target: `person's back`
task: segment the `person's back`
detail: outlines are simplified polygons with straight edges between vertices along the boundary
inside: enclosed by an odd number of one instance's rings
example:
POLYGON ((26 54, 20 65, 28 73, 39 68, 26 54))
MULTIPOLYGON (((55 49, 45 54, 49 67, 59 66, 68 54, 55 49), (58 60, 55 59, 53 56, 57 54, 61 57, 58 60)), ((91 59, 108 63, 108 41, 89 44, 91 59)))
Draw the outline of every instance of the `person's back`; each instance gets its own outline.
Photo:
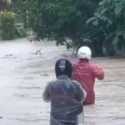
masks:
MULTIPOLYGON (((96 78, 100 80, 104 78, 104 73, 102 68, 95 64, 90 63, 91 53, 87 54, 89 55, 83 55, 83 57, 80 57, 78 63, 74 65, 73 78, 74 79, 78 81, 79 81, 83 88, 85 88, 85 89, 87 93, 87 97, 84 103, 85 104, 94 104, 95 102, 95 94, 94 90, 95 80, 96 78)), ((81 54, 80 52, 79 56, 81 54)), ((83 52, 82 54, 84 54, 83 52)))
POLYGON ((56 71, 57 79, 58 80, 52 81, 47 85, 47 86, 44 92, 44 100, 49 101, 51 101, 51 125, 77 125, 78 119, 78 113, 79 115, 82 111, 82 103, 84 98, 84 94, 81 88, 79 83, 70 79, 71 73, 70 76, 65 75, 65 73, 60 75, 60 71, 56 71))

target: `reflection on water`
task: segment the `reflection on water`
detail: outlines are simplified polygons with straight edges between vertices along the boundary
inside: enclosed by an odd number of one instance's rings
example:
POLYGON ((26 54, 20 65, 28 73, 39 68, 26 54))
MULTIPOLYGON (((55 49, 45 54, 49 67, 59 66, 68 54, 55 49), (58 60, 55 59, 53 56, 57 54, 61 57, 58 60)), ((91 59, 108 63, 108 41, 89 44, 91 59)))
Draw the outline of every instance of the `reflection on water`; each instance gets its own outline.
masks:
MULTIPOLYGON (((47 82, 55 78, 54 73, 54 65, 55 61, 61 54, 66 52, 64 47, 57 47, 52 43, 31 43, 25 40, 26 39, 22 39, 14 42, 13 41, 9 42, 1 42, 0 45, 0 93, 0 124, 3 125, 49 125, 49 120, 50 104, 43 102, 42 97, 42 93, 45 86, 47 82)), ((125 84, 124 86, 125 78, 125 60, 123 59, 98 58, 93 60, 105 67, 106 76, 104 81, 98 81, 95 87, 96 91, 96 104, 94 105, 84 107, 84 113, 81 114, 79 118, 80 120, 80 125, 83 125, 83 120, 85 125, 125 125, 125 90, 124 92, 125 84)))

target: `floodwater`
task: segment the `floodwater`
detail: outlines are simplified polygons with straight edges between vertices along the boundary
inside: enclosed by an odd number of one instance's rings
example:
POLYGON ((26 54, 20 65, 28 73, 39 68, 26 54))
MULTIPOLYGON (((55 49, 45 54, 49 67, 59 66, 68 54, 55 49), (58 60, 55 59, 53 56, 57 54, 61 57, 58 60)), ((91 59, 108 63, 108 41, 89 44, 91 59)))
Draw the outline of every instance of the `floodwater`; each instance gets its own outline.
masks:
MULTIPOLYGON (((12 41, 0 42, 0 125, 49 125, 49 121, 50 103, 45 103, 42 99, 42 93, 48 81, 55 79, 54 72, 54 64, 56 60, 63 54, 67 53, 66 49, 62 46, 57 48, 54 43, 46 43, 46 41, 42 42, 43 43, 37 42, 30 42, 25 39, 20 40, 12 41)), ((125 59, 103 58, 96 58, 92 60, 103 66, 105 70, 105 79, 102 81, 96 81, 96 87, 95 85, 96 95, 96 104, 94 105, 84 107, 84 113, 81 114, 80 119, 80 125, 125 125, 125 59)))

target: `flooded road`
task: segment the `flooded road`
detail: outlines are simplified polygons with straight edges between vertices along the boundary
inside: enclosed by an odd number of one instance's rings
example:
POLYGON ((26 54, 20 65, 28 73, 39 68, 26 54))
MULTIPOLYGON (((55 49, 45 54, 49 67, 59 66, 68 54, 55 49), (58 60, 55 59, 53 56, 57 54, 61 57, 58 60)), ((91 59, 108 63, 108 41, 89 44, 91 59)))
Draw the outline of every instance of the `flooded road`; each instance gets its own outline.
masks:
MULTIPOLYGON (((24 39, 8 42, 0 42, 0 125, 49 125, 49 119, 50 105, 42 100, 42 93, 47 82, 55 78, 54 73, 54 64, 57 58, 59 58, 62 54, 66 53, 65 47, 56 47, 54 43, 43 43, 35 42, 37 43, 32 43, 24 39)), ((95 88, 96 90, 96 104, 91 106, 85 106, 84 111, 84 125, 125 125, 125 84, 125 59, 98 58, 93 60, 105 68, 105 72, 106 76, 104 81, 97 81, 95 88)), ((80 125, 82 125, 83 119, 80 119, 80 125)))

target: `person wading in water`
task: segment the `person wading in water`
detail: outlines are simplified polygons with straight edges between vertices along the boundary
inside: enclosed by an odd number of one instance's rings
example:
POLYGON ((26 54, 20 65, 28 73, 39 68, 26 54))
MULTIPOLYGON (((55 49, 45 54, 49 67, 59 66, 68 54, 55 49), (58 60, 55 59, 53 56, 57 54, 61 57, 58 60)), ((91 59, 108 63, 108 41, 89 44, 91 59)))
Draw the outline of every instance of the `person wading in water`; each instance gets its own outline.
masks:
POLYGON ((97 65, 98 64, 91 63, 91 57, 92 53, 90 48, 86 46, 83 46, 79 48, 78 53, 78 59, 79 59, 77 63, 75 65, 74 63, 73 70, 73 74, 72 78, 75 80, 77 80, 86 91, 87 93, 87 97, 85 101, 84 100, 84 105, 93 104, 95 103, 95 94, 94 87, 96 78, 100 80, 103 80, 104 78, 104 73, 103 68, 97 65))
POLYGON ((72 72, 72 65, 68 60, 64 59, 59 59, 56 63, 55 68, 56 80, 49 82, 44 91, 43 95, 43 99, 48 102, 49 101, 51 102, 51 106, 50 121, 50 125, 78 125, 78 115, 82 112, 83 108, 83 103, 86 97, 86 93, 84 89, 82 89, 82 88, 78 82, 76 81, 71 80, 72 72))

